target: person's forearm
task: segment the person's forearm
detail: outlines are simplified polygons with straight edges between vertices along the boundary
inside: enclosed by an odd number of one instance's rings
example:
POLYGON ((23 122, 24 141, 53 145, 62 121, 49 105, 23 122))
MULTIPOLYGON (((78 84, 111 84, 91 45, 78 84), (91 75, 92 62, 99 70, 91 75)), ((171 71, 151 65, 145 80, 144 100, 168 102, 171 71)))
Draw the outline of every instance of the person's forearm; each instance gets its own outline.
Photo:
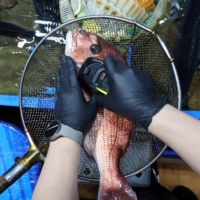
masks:
POLYGON ((67 138, 63 137, 51 142, 45 162, 37 184, 32 197, 32 200, 40 200, 44 199, 53 200, 75 200, 79 199, 78 196, 78 175, 77 177, 78 171, 79 161, 81 148, 79 144, 67 138))
POLYGON ((149 131, 160 139, 173 149, 190 167, 200 175, 200 122, 196 119, 189 116, 173 107, 169 105, 165 105, 153 118, 151 123, 148 129, 149 131))

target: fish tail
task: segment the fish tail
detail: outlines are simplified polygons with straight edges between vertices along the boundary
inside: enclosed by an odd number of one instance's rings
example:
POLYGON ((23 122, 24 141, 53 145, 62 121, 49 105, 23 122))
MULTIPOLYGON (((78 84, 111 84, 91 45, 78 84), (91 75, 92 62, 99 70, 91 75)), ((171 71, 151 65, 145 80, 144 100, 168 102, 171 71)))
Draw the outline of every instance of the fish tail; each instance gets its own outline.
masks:
POLYGON ((133 200, 137 200, 137 198, 136 194, 132 189, 127 183, 125 179, 122 177, 119 178, 111 181, 105 180, 107 179, 100 181, 100 185, 98 195, 98 200, 133 200), (110 184, 107 183, 109 182, 110 184))

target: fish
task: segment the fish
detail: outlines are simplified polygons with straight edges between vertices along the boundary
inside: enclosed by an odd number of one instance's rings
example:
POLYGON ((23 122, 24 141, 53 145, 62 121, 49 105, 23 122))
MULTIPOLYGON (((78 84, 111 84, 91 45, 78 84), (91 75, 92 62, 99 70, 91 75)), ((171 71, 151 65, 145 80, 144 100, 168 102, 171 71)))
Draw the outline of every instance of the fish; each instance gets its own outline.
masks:
POLYGON ((0 0, 0 6, 4 8, 10 8, 14 6, 18 3, 18 0, 0 0))
MULTIPOLYGON (((127 150, 128 145, 130 144, 130 139, 132 136, 132 131, 134 130, 135 124, 132 120, 107 110, 106 108, 100 107, 94 122, 89 130, 85 135, 83 143, 83 146, 88 155, 94 159, 97 163, 100 174, 100 184, 98 194, 98 200, 120 200, 124 199, 129 200, 137 200, 136 194, 127 183, 125 179, 122 175, 119 168, 119 164, 120 158, 127 150)), ((116 48, 110 43, 99 36, 93 33, 87 32, 84 30, 79 28, 72 31, 68 31, 66 36, 66 40, 65 55, 72 57, 74 59, 77 69, 80 70, 82 64, 86 58, 91 57, 97 58, 102 60, 108 55, 115 56, 120 60, 125 63, 125 59, 118 49, 116 48)), ((84 90, 84 94, 87 100, 88 98, 88 92, 84 90)))
POLYGON ((124 57, 123 56, 117 48, 116 48, 110 43, 105 40, 101 37, 97 35, 90 32, 88 32, 80 28, 78 28, 73 31, 68 31, 66 38, 65 55, 67 55, 73 58, 79 70, 85 60, 89 57, 93 57, 102 60, 108 55, 111 55, 116 57, 120 60, 125 63, 124 57))

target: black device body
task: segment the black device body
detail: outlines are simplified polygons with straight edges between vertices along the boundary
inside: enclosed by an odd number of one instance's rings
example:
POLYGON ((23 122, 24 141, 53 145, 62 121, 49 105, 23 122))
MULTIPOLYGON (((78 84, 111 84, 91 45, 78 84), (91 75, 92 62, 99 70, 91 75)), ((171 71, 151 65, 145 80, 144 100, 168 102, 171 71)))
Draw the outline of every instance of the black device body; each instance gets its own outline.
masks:
POLYGON ((90 87, 95 92, 99 92, 105 95, 106 95, 109 90, 109 86, 107 74, 106 70, 104 67, 103 61, 100 60, 95 58, 89 57, 91 58, 87 58, 80 69, 78 77, 80 81, 90 87))
POLYGON ((61 127, 61 125, 59 121, 57 120, 55 120, 51 122, 46 129, 44 134, 46 139, 48 139, 54 135, 58 132, 60 131, 61 127))

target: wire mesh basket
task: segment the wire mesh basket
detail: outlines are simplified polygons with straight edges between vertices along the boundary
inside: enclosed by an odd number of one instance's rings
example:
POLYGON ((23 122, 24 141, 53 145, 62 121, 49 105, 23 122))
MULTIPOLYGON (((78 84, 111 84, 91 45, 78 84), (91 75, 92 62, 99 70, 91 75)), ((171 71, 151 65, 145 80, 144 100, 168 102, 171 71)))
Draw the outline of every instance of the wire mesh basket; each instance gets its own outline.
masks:
MULTIPOLYGON (((132 67, 139 67, 150 72, 154 82, 157 95, 176 108, 180 108, 180 100, 181 98, 179 82, 173 60, 170 56, 168 51, 160 37, 150 30, 138 23, 120 18, 108 16, 93 16, 72 20, 58 27, 46 36, 38 45, 28 60, 23 74, 20 93, 20 108, 25 130, 30 133, 37 145, 40 145, 46 142, 43 133, 48 124, 53 120, 54 116, 55 86, 55 73, 59 68, 60 61, 59 60, 61 54, 65 54, 66 34, 70 31, 74 32, 77 28, 81 28, 101 36, 118 48, 125 58, 128 65, 132 67), (115 34, 113 37, 113 31, 115 34)), ((132 176, 142 171, 152 164, 155 160, 159 158, 167 146, 161 140, 154 136, 138 124, 132 134, 132 139, 131 144, 120 160, 119 168, 123 176, 132 176)), ((79 171, 79 178, 87 180, 99 180, 99 171, 96 162, 85 151, 82 147, 79 171)))

